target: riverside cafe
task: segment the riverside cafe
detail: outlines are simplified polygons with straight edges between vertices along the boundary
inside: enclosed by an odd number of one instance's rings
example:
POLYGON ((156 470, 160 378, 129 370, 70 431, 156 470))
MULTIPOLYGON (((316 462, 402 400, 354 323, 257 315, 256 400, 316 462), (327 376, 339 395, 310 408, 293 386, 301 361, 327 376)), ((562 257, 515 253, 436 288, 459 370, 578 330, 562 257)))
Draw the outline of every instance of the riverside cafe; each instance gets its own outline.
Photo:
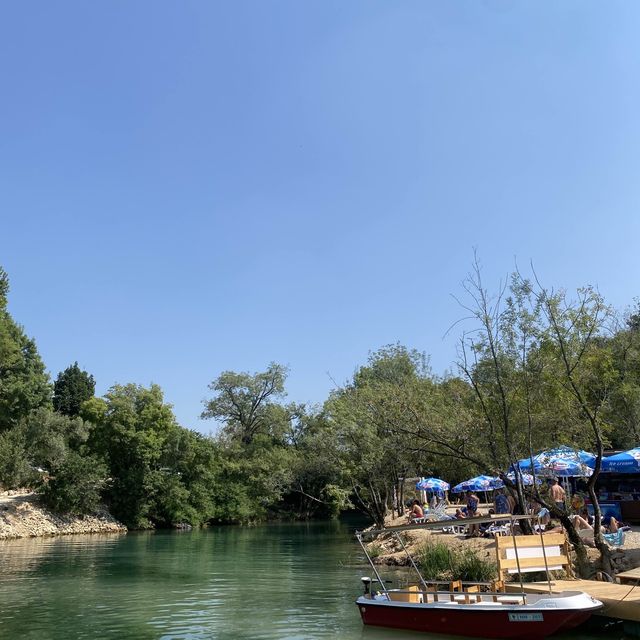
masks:
MULTIPOLYGON (((612 516, 625 522, 640 523, 640 447, 603 457, 601 471, 596 486, 601 510, 604 516, 612 516)), ((558 476, 568 484, 572 492, 586 495, 585 477, 590 476, 595 465, 595 455, 586 452, 574 450, 568 447, 560 447, 519 461, 518 466, 524 471, 531 470, 532 461, 536 474, 558 476)), ((589 501, 585 499, 587 506, 589 501)))

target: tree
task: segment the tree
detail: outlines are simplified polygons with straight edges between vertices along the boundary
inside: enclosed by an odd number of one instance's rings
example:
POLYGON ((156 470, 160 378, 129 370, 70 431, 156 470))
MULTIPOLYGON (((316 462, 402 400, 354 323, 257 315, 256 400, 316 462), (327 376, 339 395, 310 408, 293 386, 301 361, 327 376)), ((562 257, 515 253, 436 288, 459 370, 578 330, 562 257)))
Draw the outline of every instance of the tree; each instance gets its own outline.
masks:
POLYGON ((76 515, 83 515, 95 512, 102 500, 102 492, 106 484, 107 472, 106 466, 99 460, 92 456, 83 456, 72 450, 60 465, 53 469, 53 474, 40 490, 43 501, 48 507, 57 512, 68 513, 76 515))
POLYGON ((98 454, 106 462, 112 481, 106 493, 113 514, 130 528, 146 528, 152 526, 152 516, 158 512, 157 501, 162 492, 165 474, 173 474, 175 469, 175 452, 172 446, 179 429, 170 405, 165 403, 161 389, 156 384, 148 388, 133 384, 113 386, 105 396, 103 405, 90 401, 83 406, 83 412, 88 407, 92 409, 92 416, 96 423, 89 440, 90 449, 98 454))
POLYGON ((325 434, 323 450, 333 465, 340 469, 344 480, 350 488, 355 503, 380 526, 384 525, 385 518, 392 508, 402 509, 398 502, 398 490, 400 479, 415 474, 419 464, 419 454, 406 436, 406 421, 411 418, 406 402, 407 394, 428 393, 432 384, 424 355, 399 345, 389 345, 370 355, 368 364, 357 371, 352 382, 331 394, 324 407, 331 427, 325 434))
MULTIPOLYGON (((474 390, 483 419, 493 467, 492 472, 517 466, 518 458, 533 456, 535 449, 562 443, 596 449, 596 469, 587 484, 596 515, 595 538, 604 566, 608 570, 609 550, 601 535, 599 506, 594 486, 599 473, 607 430, 603 416, 615 375, 610 355, 603 347, 610 311, 598 294, 589 287, 579 290, 574 302, 563 292, 550 292, 537 282, 533 285, 518 273, 512 275, 507 297, 506 284, 493 299, 482 285, 479 266, 476 260, 473 274, 464 286, 472 301, 465 306, 476 323, 473 331, 463 335, 460 366, 474 390)), ((535 483, 529 490, 524 488, 520 474, 516 473, 515 487, 504 475, 505 483, 515 489, 522 509, 526 498, 532 496, 562 522, 576 551, 579 572, 586 576, 591 570, 584 545, 567 513, 557 507, 535 483)))
POLYGON ((27 337, 22 328, 13 320, 6 307, 9 284, 6 272, 0 267, 0 431, 9 429, 15 426, 32 411, 40 407, 47 407, 51 405, 51 387, 42 361, 38 353, 35 342, 27 337))
POLYGON ((0 484, 6 489, 15 489, 20 487, 31 486, 37 482, 38 477, 28 460, 27 444, 24 429, 14 428, 0 433, 0 484))
POLYGON ((87 372, 80 369, 77 362, 76 362, 63 371, 59 373, 54 385, 53 406, 56 411, 62 414, 74 417, 79 415, 82 404, 94 396, 95 388, 95 381, 92 375, 87 372))
POLYGON ((265 372, 251 374, 226 371, 210 384, 208 388, 217 393, 213 398, 205 402, 205 409, 202 413, 202 418, 207 419, 211 418, 224 421, 224 431, 230 438, 239 440, 243 445, 250 445, 258 433, 273 433, 274 419, 273 400, 284 397, 284 385, 287 374, 287 368, 272 362, 265 372))

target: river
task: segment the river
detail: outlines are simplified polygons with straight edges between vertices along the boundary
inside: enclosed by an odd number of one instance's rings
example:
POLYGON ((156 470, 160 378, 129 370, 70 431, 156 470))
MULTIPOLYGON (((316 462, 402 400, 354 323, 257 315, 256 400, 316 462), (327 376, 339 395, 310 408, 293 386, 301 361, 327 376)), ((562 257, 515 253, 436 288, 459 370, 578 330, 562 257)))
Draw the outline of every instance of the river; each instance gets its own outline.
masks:
MULTIPOLYGON (((353 640, 424 640, 435 636, 362 627, 354 601, 361 591, 360 576, 369 573, 353 539, 353 523, 316 523, 268 525, 256 527, 223 527, 187 532, 164 531, 110 535, 74 536, 6 541, 0 543, 0 638, 39 640, 108 639, 150 639, 283 640, 314 639, 353 640)), ((619 630, 602 634, 578 632, 563 638, 622 638, 619 630)))

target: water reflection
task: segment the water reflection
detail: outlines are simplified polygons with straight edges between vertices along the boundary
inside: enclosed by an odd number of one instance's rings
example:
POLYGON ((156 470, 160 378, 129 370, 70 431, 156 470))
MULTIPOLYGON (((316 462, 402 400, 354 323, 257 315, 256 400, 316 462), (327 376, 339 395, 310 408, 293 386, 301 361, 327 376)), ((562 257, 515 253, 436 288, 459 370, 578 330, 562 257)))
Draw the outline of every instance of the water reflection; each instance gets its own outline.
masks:
MULTIPOLYGON (((283 640, 336 638, 369 640, 426 638, 421 634, 362 627, 353 601, 359 593, 363 566, 358 562, 350 527, 335 522, 246 528, 232 527, 189 532, 164 532, 101 536, 75 536, 0 542, 3 561, 0 571, 0 636, 53 640, 74 638, 197 639, 245 639, 283 640)), ((609 631, 606 637, 610 640, 622 637, 609 631)))

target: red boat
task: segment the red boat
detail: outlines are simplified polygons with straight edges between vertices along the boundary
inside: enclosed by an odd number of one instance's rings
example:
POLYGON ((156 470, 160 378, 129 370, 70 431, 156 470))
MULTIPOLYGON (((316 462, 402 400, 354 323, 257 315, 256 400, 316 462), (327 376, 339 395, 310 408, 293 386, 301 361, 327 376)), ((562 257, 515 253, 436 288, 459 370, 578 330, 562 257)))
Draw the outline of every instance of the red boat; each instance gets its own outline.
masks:
MULTIPOLYGON (((573 628, 583 623, 598 609, 602 607, 602 603, 581 592, 567 592, 551 595, 526 595, 526 604, 514 604, 521 594, 500 595, 480 593, 472 597, 470 603, 454 601, 433 601, 434 592, 406 592, 389 590, 387 594, 362 596, 356 600, 364 624, 408 630, 454 635, 490 638, 512 638, 533 639, 544 638, 557 632, 573 628), (421 602, 402 602, 393 600, 394 595, 402 593, 427 599, 421 602), (494 598, 504 597, 507 602, 494 602, 494 598)), ((437 592, 437 597, 459 597, 448 592, 437 592)))
MULTIPOLYGON (((418 575, 419 582, 404 589, 387 589, 362 540, 363 532, 358 532, 356 536, 382 590, 373 592, 370 577, 362 578, 365 594, 356 600, 363 624, 430 633, 488 638, 501 638, 540 639, 578 626, 590 618, 592 614, 603 606, 601 602, 580 591, 552 593, 550 581, 548 594, 526 594, 521 582, 519 591, 507 593, 501 579, 490 583, 476 583, 456 581, 447 585, 448 589, 439 590, 445 584, 425 580, 408 552, 410 563, 418 575)), ((414 526, 405 526, 400 528, 368 531, 367 534, 393 533, 402 547, 407 551, 397 529, 418 528, 414 526)), ((425 525, 429 528, 451 525, 446 521, 425 525)), ((531 516, 511 516, 512 531, 514 522, 531 516)), ((545 555, 544 566, 549 576, 545 555)))

